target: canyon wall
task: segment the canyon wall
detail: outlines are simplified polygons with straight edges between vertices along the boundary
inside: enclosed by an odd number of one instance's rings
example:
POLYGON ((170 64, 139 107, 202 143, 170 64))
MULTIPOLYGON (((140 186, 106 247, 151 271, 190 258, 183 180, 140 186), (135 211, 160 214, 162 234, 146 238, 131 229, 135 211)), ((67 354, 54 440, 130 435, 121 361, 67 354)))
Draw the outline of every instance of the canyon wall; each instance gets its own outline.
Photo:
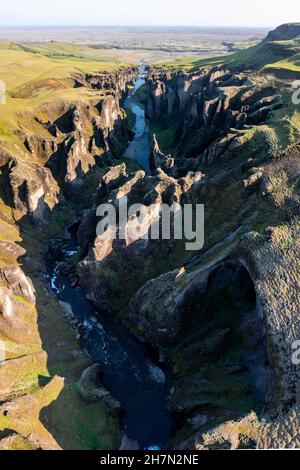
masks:
MULTIPOLYGON (((135 70, 116 74, 76 76, 75 88, 93 91, 90 99, 44 103, 27 124, 16 130, 14 145, 1 145, 1 192, 0 338, 10 355, 0 367, 1 385, 0 447, 46 449, 89 447, 78 428, 78 421, 93 437, 93 446, 119 447, 120 443, 119 414, 103 389, 95 386, 96 371, 69 331, 62 312, 70 318, 67 306, 60 305, 46 285, 47 273, 44 257, 48 249, 55 250, 62 241, 57 235, 73 224, 77 224, 80 259, 73 260, 69 275, 84 289, 87 297, 97 308, 125 323, 136 337, 174 365, 174 383, 167 403, 178 424, 176 434, 168 445, 172 449, 197 449, 267 447, 299 447, 299 374, 291 359, 291 344, 299 335, 299 241, 299 145, 286 150, 285 127, 280 135, 272 123, 286 110, 281 84, 267 77, 225 67, 213 67, 190 73, 150 73, 147 82, 147 114, 156 133, 150 157, 152 172, 149 176, 142 169, 131 171, 120 159, 132 135, 122 105, 127 83, 134 78, 135 70), (125 240, 111 240, 109 231, 100 237, 96 232, 96 207, 101 202, 111 202, 118 209, 124 195, 131 203, 143 203, 147 210, 154 203, 205 204, 205 244, 203 250, 191 254, 186 252, 183 240, 148 240, 130 237, 130 225, 136 223, 137 213, 128 221, 125 240), (58 418, 64 409, 72 421, 68 430, 58 418), (167 145, 161 136, 166 129, 170 133, 167 145), (99 425, 90 422, 91 415, 99 415, 99 425)), ((154 221, 150 210, 140 230, 147 234, 154 221)))
POLYGON ((168 129, 171 136, 169 143, 173 150, 172 154, 179 160, 192 158, 196 161, 178 161, 177 166, 181 164, 191 169, 204 165, 210 165, 218 160, 225 160, 235 155, 247 141, 246 132, 255 126, 261 126, 274 111, 280 109, 282 103, 274 80, 258 78, 247 72, 235 72, 222 67, 216 67, 187 74, 180 72, 170 74, 151 73, 147 82, 148 97, 147 114, 153 123, 157 122, 162 129, 168 129))
POLYGON ((89 448, 97 442, 106 447, 119 447, 121 440, 118 410, 107 399, 108 392, 98 394, 98 399, 88 397, 98 389, 91 379, 87 380, 91 359, 81 351, 75 340, 76 332, 68 324, 69 312, 67 307, 59 304, 48 285, 45 259, 50 239, 57 230, 64 230, 64 225, 71 222, 76 215, 77 209, 72 201, 78 202, 79 211, 85 200, 90 204, 90 200, 101 179, 105 167, 121 156, 131 136, 120 102, 125 97, 127 84, 134 79, 135 69, 113 74, 77 76, 76 85, 77 89, 96 90, 88 103, 80 100, 59 102, 42 103, 32 116, 30 125, 15 130, 16 145, 12 147, 2 142, 0 153, 0 177, 1 187, 0 228, 1 237, 0 286, 1 290, 0 321, 1 353, 5 354, 4 361, 0 366, 0 397, 1 401, 0 424, 0 449, 32 449, 89 448), (77 389, 85 384, 81 400, 77 389), (79 426, 83 426, 85 433, 79 432, 79 426), (91 413, 98 416, 91 422, 91 413), (62 411, 65 416, 65 422, 61 421, 62 411))
MULTIPOLYGON (((132 330, 137 337, 159 350, 161 355, 172 359, 174 366, 174 385, 169 398, 169 406, 181 422, 180 431, 169 444, 176 449, 299 447, 299 406, 298 371, 291 359, 292 343, 299 333, 299 325, 296 317, 299 267, 298 263, 299 199, 295 185, 299 177, 299 146, 280 153, 280 149, 285 148, 286 135, 275 134, 274 120, 283 112, 290 113, 282 98, 286 93, 275 79, 220 67, 189 74, 150 74, 147 84, 148 92, 147 115, 158 132, 149 157, 153 174, 147 177, 142 171, 129 175, 123 165, 110 170, 103 178, 99 198, 103 197, 117 207, 123 195, 128 196, 130 202, 149 204, 156 202, 204 203, 206 210, 204 251, 189 255, 179 241, 124 240, 111 242, 109 237, 95 237, 96 219, 88 239, 81 236, 84 257, 78 268, 81 283, 89 299, 110 315, 118 315, 132 330), (176 150, 171 154, 162 151, 158 142, 171 125, 175 139, 168 144, 176 150), (290 238, 290 250, 285 249, 290 238)), ((147 234, 153 222, 150 217, 141 230, 147 234)), ((87 213, 80 230, 82 235, 91 214, 87 213)))

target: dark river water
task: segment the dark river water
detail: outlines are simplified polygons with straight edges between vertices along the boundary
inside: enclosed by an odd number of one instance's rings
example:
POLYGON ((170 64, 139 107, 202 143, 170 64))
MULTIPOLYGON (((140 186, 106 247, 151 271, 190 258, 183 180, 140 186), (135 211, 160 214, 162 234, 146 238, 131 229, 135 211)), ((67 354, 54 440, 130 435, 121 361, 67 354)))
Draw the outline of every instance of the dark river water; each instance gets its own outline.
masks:
MULTIPOLYGON (((172 433, 172 418, 166 407, 166 397, 170 390, 171 378, 171 368, 165 365, 161 366, 155 363, 146 347, 137 341, 116 317, 111 317, 94 308, 86 298, 80 287, 72 288, 66 279, 58 270, 58 261, 66 260, 77 252, 76 232, 70 238, 66 239, 62 249, 56 259, 49 257, 49 264, 51 287, 60 301, 66 303, 68 309, 72 309, 74 316, 80 320, 83 325, 81 332, 81 344, 89 353, 95 362, 100 365, 103 383, 110 391, 113 397, 121 403, 123 412, 123 425, 124 431, 130 438, 139 442, 142 449, 160 449, 166 444, 172 433)), ((145 117, 144 110, 135 102, 134 91, 126 101, 136 115, 135 137, 127 151, 147 169, 149 153, 145 151, 151 143, 151 137, 145 117)), ((136 82, 135 91, 145 82, 143 76, 144 70, 142 66, 142 75, 137 78, 136 82)), ((96 421, 98 416, 93 416, 96 421)))
POLYGON ((151 149, 152 139, 152 134, 150 130, 149 123, 145 116, 145 111, 136 97, 136 93, 145 83, 146 69, 144 64, 142 61, 140 68, 140 73, 137 78, 133 89, 125 101, 125 107, 130 108, 136 117, 135 125, 133 129, 135 136, 133 140, 129 145, 124 154, 125 157, 134 159, 149 173, 149 157, 151 149))

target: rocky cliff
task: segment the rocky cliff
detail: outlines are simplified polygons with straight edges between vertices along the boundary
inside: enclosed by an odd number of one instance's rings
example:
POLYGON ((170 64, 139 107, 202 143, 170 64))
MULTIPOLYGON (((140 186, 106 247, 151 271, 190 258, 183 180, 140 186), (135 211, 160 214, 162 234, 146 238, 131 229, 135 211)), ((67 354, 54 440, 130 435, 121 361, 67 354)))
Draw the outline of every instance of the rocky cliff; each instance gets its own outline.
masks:
MULTIPOLYGON (((297 320, 298 264, 299 194, 297 183, 299 176, 299 146, 295 145, 281 153, 288 143, 298 141, 288 133, 292 130, 300 136, 292 117, 295 111, 287 100, 289 83, 281 84, 276 79, 219 67, 188 73, 149 75, 147 113, 158 133, 154 138, 150 159, 153 172, 150 177, 141 172, 129 175, 124 166, 113 167, 102 179, 98 201, 103 197, 117 207, 123 195, 127 195, 131 203, 142 202, 146 205, 159 201, 206 203, 206 233, 204 250, 189 257, 179 242, 171 238, 168 242, 124 239, 112 242, 110 236, 95 237, 96 218, 88 238, 82 238, 85 258, 78 266, 81 283, 91 301, 112 315, 119 315, 139 338, 161 352, 161 356, 171 358, 174 365, 174 382, 168 405, 179 421, 179 432, 168 445, 177 449, 217 449, 299 447, 299 409, 298 370, 291 360, 292 343, 299 335, 299 325, 297 320), (174 140, 168 140, 168 147, 176 150, 171 154, 160 149, 159 140, 166 147, 162 136, 172 125, 174 140), (290 125, 277 132, 283 115, 290 125)), ((154 221, 147 217, 142 232, 147 232, 154 221)), ((81 234, 85 231, 88 215, 82 222, 81 234)))
POLYGON ((89 93, 93 90, 91 99, 86 103, 80 99, 42 103, 29 115, 19 115, 19 123, 26 119, 26 127, 21 123, 14 131, 15 145, 1 141, 0 160, 0 184, 1 188, 0 217, 0 332, 1 358, 0 371, 0 449, 68 449, 89 448, 93 446, 118 447, 121 441, 118 409, 107 391, 97 382, 97 386, 86 379, 89 375, 91 359, 80 350, 75 338, 77 332, 67 325, 70 313, 67 305, 60 305, 47 287, 47 273, 45 259, 50 238, 76 215, 77 208, 68 201, 76 201, 80 207, 97 186, 103 173, 101 169, 119 157, 128 144, 131 135, 126 122, 126 116, 120 105, 128 82, 132 80, 135 71, 126 70, 113 74, 77 76, 77 89, 89 93), (95 422, 90 419, 95 412, 99 416, 95 422))
MULTIPOLYGON (((123 231, 125 235, 123 239, 112 239, 110 230, 101 235, 95 236, 95 224, 89 227, 91 236, 87 237, 91 240, 88 254, 79 266, 79 273, 82 285, 89 299, 93 301, 101 310, 114 311, 126 306, 132 294, 143 281, 147 277, 164 268, 160 261, 162 256, 171 263, 174 256, 174 244, 168 240, 151 240, 150 232, 155 222, 161 223, 161 215, 155 210, 159 204, 166 204, 171 207, 173 203, 191 202, 189 193, 203 182, 204 175, 200 172, 190 173, 177 180, 169 176, 160 169, 151 176, 146 176, 144 171, 127 174, 124 163, 110 170, 103 178, 101 186, 99 199, 104 198, 116 207, 118 213, 123 196, 127 196, 128 208, 134 204, 144 204, 147 212, 144 216, 137 236, 134 232, 134 228, 140 215, 136 213, 130 218, 125 227, 117 227, 118 232, 123 231), (145 273, 145 264, 148 268, 145 273)), ((79 234, 86 232, 86 215, 79 228, 79 234)), ((82 249, 86 249, 86 237, 80 237, 82 249)), ((95 214, 96 208, 91 209, 90 215, 95 214)))
MULTIPOLYGON (((45 257, 50 242, 50 251, 63 249, 69 226, 77 226, 80 254, 62 267, 76 287, 79 282, 87 297, 103 312, 125 323, 136 337, 154 350, 163 362, 166 358, 173 363, 173 386, 168 398, 168 407, 175 417, 176 431, 167 446, 173 449, 299 448, 299 368, 292 361, 293 342, 300 337, 299 312, 299 184, 300 172, 298 110, 291 105, 290 84, 240 66, 203 67, 193 72, 151 73, 148 78, 146 111, 155 132, 150 158, 152 172, 148 175, 141 169, 132 171, 119 159, 131 136, 121 104, 127 84, 135 72, 77 74, 63 100, 40 103, 32 112, 17 115, 26 121, 14 130, 12 141, 1 141, 0 166, 1 199, 0 206, 0 341, 6 353, 6 361, 0 364, 0 449, 118 448, 120 444, 119 405, 101 385, 98 368, 80 349, 66 319, 75 319, 69 305, 59 304, 47 285, 45 257), (155 222, 161 224, 160 215, 150 210, 156 203, 205 204, 205 244, 203 249, 192 254, 186 252, 184 241, 171 236, 167 240, 145 239, 155 222), (123 227, 117 223, 101 235, 96 233, 98 204, 106 202, 113 204, 119 214, 123 196, 127 196, 129 205, 142 202, 146 209, 138 237, 132 230, 140 216, 137 209, 123 227), (125 233, 123 240, 112 239, 111 231, 125 233)), ((18 97, 26 95, 32 88, 18 90, 18 97)))
POLYGON ((179 158, 196 158, 196 166, 202 165, 209 165, 218 159, 227 159, 245 143, 245 133, 255 126, 262 125, 273 112, 282 106, 275 84, 263 79, 257 80, 253 75, 241 72, 235 73, 223 67, 202 70, 188 74, 178 72, 171 74, 150 74, 147 84, 149 99, 147 109, 148 116, 154 123, 159 121, 161 128, 171 128, 172 138, 169 143, 173 150, 173 154, 179 158))

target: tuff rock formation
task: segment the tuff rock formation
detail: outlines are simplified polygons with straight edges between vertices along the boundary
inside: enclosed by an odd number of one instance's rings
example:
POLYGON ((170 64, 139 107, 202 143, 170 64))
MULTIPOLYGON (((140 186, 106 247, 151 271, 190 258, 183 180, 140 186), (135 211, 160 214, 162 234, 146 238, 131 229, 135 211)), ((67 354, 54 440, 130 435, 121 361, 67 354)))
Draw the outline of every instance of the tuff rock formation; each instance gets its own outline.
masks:
MULTIPOLYGON (((268 79, 262 78, 259 86, 248 73, 238 73, 219 68, 194 73, 152 76, 148 82, 148 117, 161 124, 180 108, 176 136, 177 150, 172 157, 161 150, 155 137, 150 158, 155 171, 151 177, 138 172, 128 176, 123 165, 109 171, 102 181, 99 194, 118 208, 123 196, 128 196, 130 202, 142 202, 147 205, 162 200, 171 204, 175 200, 179 202, 202 201, 206 206, 206 244, 203 252, 188 256, 179 250, 175 263, 168 255, 180 248, 173 239, 166 243, 129 239, 112 241, 110 231, 92 241, 93 237, 89 232, 89 253, 79 265, 81 283, 91 301, 112 315, 119 314, 136 336, 172 359, 174 366, 174 383, 168 400, 170 409, 181 418, 181 432, 169 444, 177 449, 299 447, 298 371, 291 359, 292 343, 299 333, 296 316, 298 284, 297 280, 299 247, 297 242, 299 199, 296 182, 299 176, 299 148, 295 146, 284 154, 273 154, 275 147, 263 141, 264 125, 282 105, 268 79), (198 152, 179 151, 192 132, 198 152), (260 149, 252 150, 258 142, 264 142, 260 149), (183 434, 190 437, 183 441, 179 436, 183 434), (153 268, 159 258, 160 269, 153 268), (171 268, 167 271, 162 260, 171 268)), ((142 232, 147 232, 154 221, 147 217, 142 232)))
POLYGON ((86 220, 91 220, 96 210, 95 206, 90 212, 86 214, 79 228, 79 241, 81 242, 83 251, 87 249, 87 240, 95 239, 90 245, 88 254, 80 264, 78 270, 82 286, 86 293, 87 297, 102 309, 110 311, 114 304, 116 308, 125 305, 131 290, 142 280, 137 277, 131 278, 131 272, 135 273, 137 268, 142 267, 141 260, 151 260, 153 252, 168 255, 172 252, 175 240, 151 240, 150 232, 155 223, 161 224, 160 205, 165 203, 170 207, 174 203, 190 202, 190 192, 203 182, 203 174, 199 172, 194 173, 190 172, 184 177, 177 180, 169 176, 160 169, 152 176, 146 176, 142 170, 132 174, 127 174, 124 165, 119 165, 103 176, 101 185, 99 190, 101 195, 106 195, 107 202, 114 205, 118 213, 126 195, 128 208, 134 204, 143 204, 146 210, 141 215, 138 210, 131 216, 124 226, 111 227, 103 233, 95 236, 95 224, 87 234, 85 230, 86 220), (139 225, 139 232, 134 231, 137 224, 139 225), (81 233, 85 233, 85 238, 82 237, 81 233), (127 283, 122 282, 126 277, 127 283))
MULTIPOLYGON (((132 449, 140 446, 127 436, 121 437, 118 413, 111 412, 119 406, 101 384, 99 369, 76 345, 75 334, 71 334, 63 317, 73 317, 70 305, 58 303, 46 283, 45 255, 49 245, 51 254, 60 254, 71 236, 70 227, 77 226, 80 255, 59 266, 77 287, 79 282, 90 300, 103 311, 129 326, 133 334, 173 364, 173 381, 167 405, 176 417, 177 432, 166 446, 173 449, 299 448, 299 368, 293 359, 293 343, 300 338, 299 311, 299 192, 300 158, 299 145, 285 146, 300 139, 284 97, 290 85, 236 65, 229 67, 207 67, 191 73, 150 72, 147 83, 147 115, 158 128, 150 156, 153 172, 147 176, 143 170, 131 172, 118 160, 131 137, 121 103, 128 81, 132 81, 136 70, 102 74, 73 74, 72 86, 93 92, 92 99, 45 103, 15 133, 13 142, 1 142, 0 163, 0 339, 5 348, 5 362, 0 363, 0 449, 51 449, 87 447, 85 437, 90 434, 108 448, 132 449), (204 250, 192 254, 186 253, 181 239, 151 240, 142 238, 161 217, 151 207, 160 204, 206 203, 204 250), (117 223, 99 235, 96 210, 99 203, 110 202, 120 213, 125 195, 129 205, 144 203, 146 210, 138 235, 132 231, 140 215, 138 208, 124 225, 117 223), (174 130, 172 156, 160 144, 159 129, 170 129, 170 123, 174 130), (101 419, 96 430, 91 426, 90 406, 101 419), (279 133, 276 118, 282 124, 282 112, 287 112, 279 133), (122 232, 124 239, 116 240, 110 235, 122 232), (74 200, 81 203, 74 210, 74 200)), ((281 53, 285 46, 280 39, 288 40, 298 35, 299 25, 285 26, 267 36, 267 47, 281 53)), ((21 99, 27 96, 32 86, 11 93, 21 99)))
MULTIPOLYGON (((75 337, 77 333, 71 330, 64 315, 69 319, 66 306, 58 303, 46 283, 47 275, 45 260, 50 239, 67 220, 72 220, 73 214, 67 199, 91 190, 87 182, 93 187, 97 186, 102 174, 101 167, 115 160, 111 154, 119 156, 127 145, 130 134, 127 130, 126 117, 120 106, 126 83, 134 77, 134 70, 112 74, 103 74, 99 77, 77 76, 76 86, 100 90, 97 98, 91 103, 66 101, 62 102, 41 103, 40 108, 26 114, 26 125, 16 129, 13 137, 16 143, 11 146, 1 140, 0 157, 0 389, 0 449, 39 449, 86 448, 88 436, 105 446, 119 448, 121 441, 118 413, 113 410, 120 407, 98 381, 95 386, 89 373, 91 365, 90 359, 76 346, 75 337), (88 411, 91 401, 97 415, 102 416, 98 427, 92 428, 88 411), (75 413, 79 418, 82 429, 78 434, 75 413)), ((56 250, 60 243, 56 239, 56 250)))
POLYGON ((120 157, 128 145, 130 135, 124 123, 124 115, 119 104, 119 96, 110 95, 104 98, 93 106, 87 105, 75 106, 68 111, 53 124, 49 128, 57 137, 56 139, 57 151, 53 153, 47 164, 55 176, 57 180, 62 182, 63 188, 70 196, 76 198, 85 187, 87 183, 87 175, 97 164, 101 165, 101 156, 107 152, 111 152, 113 156, 120 157), (64 121, 72 124, 68 127, 64 126, 64 121))
POLYGON ((192 157, 196 159, 196 165, 210 165, 217 160, 230 158, 243 144, 245 140, 242 131, 252 126, 263 123, 270 114, 282 106, 275 87, 266 80, 256 83, 254 78, 245 72, 235 73, 223 67, 206 69, 188 74, 181 72, 170 74, 162 74, 156 73, 150 74, 147 84, 149 98, 147 110, 148 117, 154 121, 161 121, 166 127, 168 122, 174 123, 172 116, 180 116, 177 120, 174 134, 173 147, 178 158, 187 157, 192 157))

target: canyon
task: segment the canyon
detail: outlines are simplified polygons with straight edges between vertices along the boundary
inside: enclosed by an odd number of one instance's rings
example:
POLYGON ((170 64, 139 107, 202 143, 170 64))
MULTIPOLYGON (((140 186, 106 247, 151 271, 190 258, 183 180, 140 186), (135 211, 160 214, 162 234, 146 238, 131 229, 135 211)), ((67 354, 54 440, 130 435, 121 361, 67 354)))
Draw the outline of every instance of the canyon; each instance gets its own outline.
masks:
MULTIPOLYGON (((296 24, 278 28, 243 56, 195 66, 193 70, 173 70, 153 65, 122 65, 111 71, 75 72, 55 83, 50 79, 28 82, 9 90, 10 98, 19 107, 22 100, 30 100, 30 108, 17 108, 8 137, 0 141, 0 341, 5 345, 6 357, 0 366, 0 449, 168 449, 183 450, 274 448, 299 448, 299 368, 292 363, 292 343, 299 338, 299 156, 300 126, 299 111, 292 103, 291 71, 275 73, 275 60, 299 54, 300 27, 296 24), (198 252, 186 252, 184 240, 118 239, 96 235, 98 205, 105 202, 117 208, 125 195, 130 204, 199 204, 205 204, 205 246, 198 252), (275 50, 272 74, 253 63, 254 58, 275 50)), ((148 233, 154 221, 149 215, 142 229, 148 233)))

